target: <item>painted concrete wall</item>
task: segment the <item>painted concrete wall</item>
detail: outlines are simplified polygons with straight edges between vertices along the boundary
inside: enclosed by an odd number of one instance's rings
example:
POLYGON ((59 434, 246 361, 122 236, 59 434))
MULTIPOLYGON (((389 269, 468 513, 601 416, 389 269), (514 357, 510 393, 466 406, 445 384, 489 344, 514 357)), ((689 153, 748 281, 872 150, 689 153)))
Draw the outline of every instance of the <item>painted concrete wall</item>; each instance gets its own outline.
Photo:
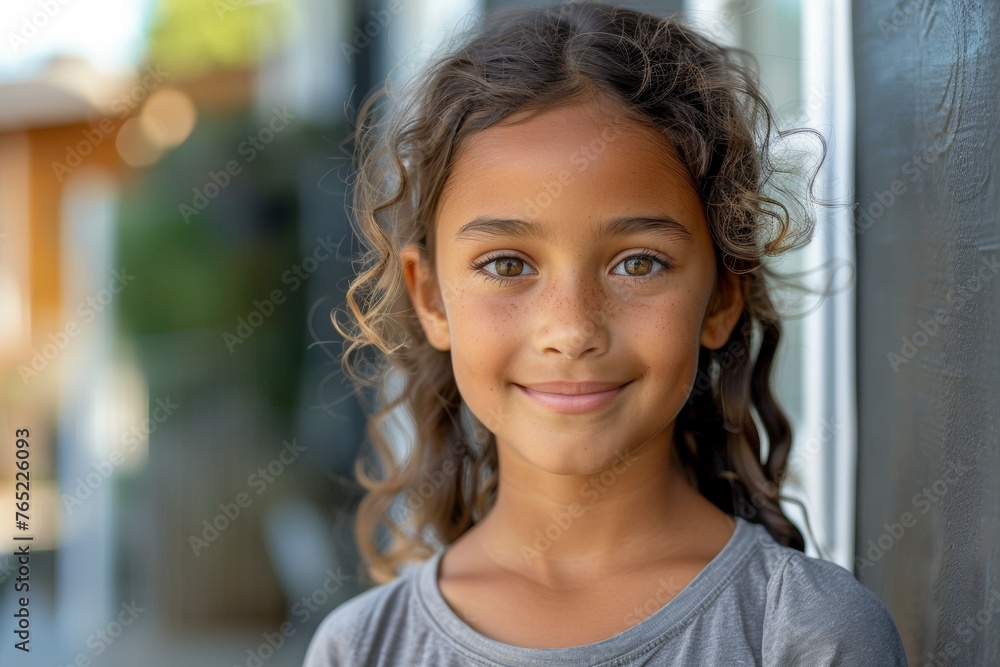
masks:
POLYGON ((1000 4, 992 0, 858 0, 853 3, 857 118, 857 176, 858 332, 859 436, 856 574, 886 603, 899 627, 911 665, 1000 665, 1000 191, 998 185, 1000 110, 1000 4))

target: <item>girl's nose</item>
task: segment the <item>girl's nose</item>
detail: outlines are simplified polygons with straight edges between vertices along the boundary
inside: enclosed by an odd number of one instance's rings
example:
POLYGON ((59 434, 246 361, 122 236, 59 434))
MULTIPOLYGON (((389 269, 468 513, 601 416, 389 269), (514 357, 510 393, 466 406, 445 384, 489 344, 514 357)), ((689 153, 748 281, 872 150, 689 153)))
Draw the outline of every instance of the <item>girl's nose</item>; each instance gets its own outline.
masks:
POLYGON ((583 281, 569 277, 551 285, 539 305, 535 342, 538 350, 544 354, 561 354, 572 360, 585 355, 600 356, 606 353, 610 340, 604 301, 597 293, 598 289, 584 285, 583 281))

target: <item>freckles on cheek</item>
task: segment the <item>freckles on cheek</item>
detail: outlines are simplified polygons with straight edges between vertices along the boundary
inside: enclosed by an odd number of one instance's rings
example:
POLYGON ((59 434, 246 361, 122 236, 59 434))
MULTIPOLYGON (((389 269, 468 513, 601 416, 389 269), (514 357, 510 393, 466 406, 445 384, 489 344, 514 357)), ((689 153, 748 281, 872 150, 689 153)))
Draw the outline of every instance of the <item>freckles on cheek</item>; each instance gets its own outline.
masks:
POLYGON ((464 348, 472 355, 480 354, 524 333, 524 325, 518 321, 519 308, 514 304, 493 299, 477 298, 465 298, 455 303, 452 309, 451 326, 453 333, 453 347, 464 348))
POLYGON ((518 324, 516 314, 518 309, 509 303, 503 304, 492 299, 476 298, 465 298, 451 309, 452 347, 452 362, 463 398, 471 407, 483 410, 490 408, 481 402, 500 388, 514 363, 514 358, 521 348, 520 343, 523 339, 524 327, 518 324))
POLYGON ((633 324, 632 335, 636 337, 637 348, 647 359, 649 364, 658 367, 660 371, 669 375, 672 381, 682 382, 696 369, 700 335, 700 326, 694 304, 689 300, 682 297, 671 297, 654 306, 647 305, 639 312, 631 313, 624 323, 627 333, 629 319, 633 324))
POLYGON ((672 295, 655 303, 643 303, 622 313, 625 318, 622 324, 632 327, 640 327, 643 336, 649 338, 650 342, 667 343, 680 346, 693 337, 698 338, 700 327, 697 315, 697 303, 683 295, 672 295))

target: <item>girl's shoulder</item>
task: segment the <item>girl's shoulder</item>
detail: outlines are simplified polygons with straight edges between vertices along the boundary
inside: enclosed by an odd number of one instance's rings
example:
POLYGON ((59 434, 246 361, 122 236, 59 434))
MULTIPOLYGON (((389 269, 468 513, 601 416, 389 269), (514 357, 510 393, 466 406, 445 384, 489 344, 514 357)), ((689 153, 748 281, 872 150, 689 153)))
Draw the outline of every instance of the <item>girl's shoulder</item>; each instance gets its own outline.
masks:
MULTIPOLYGON (((904 649, 893 619, 878 598, 845 567, 777 544, 763 526, 739 518, 739 531, 710 565, 673 600, 619 637, 630 636, 629 648, 637 643, 658 647, 672 655, 709 653, 719 657, 744 651, 758 656, 762 665, 816 665, 849 664, 853 666, 907 666, 904 649)), ((303 667, 366 664, 379 655, 391 664, 415 664, 414 650, 432 656, 421 664, 456 664, 454 633, 464 638, 469 651, 483 650, 483 640, 448 615, 432 590, 433 571, 441 553, 386 584, 369 589, 335 608, 321 623, 310 643, 303 667)))
POLYGON ((303 667, 329 667, 333 665, 346 665, 363 664, 357 658, 368 653, 379 641, 378 633, 388 628, 402 626, 400 615, 406 614, 417 567, 406 571, 392 581, 374 586, 340 604, 323 619, 317 628, 308 646, 303 667))
POLYGON ((775 542, 762 525, 754 527, 758 544, 756 564, 766 580, 766 598, 764 608, 764 631, 761 649, 765 664, 810 664, 907 665, 904 649, 895 622, 885 606, 874 593, 857 579, 853 573, 837 563, 808 555, 775 542))

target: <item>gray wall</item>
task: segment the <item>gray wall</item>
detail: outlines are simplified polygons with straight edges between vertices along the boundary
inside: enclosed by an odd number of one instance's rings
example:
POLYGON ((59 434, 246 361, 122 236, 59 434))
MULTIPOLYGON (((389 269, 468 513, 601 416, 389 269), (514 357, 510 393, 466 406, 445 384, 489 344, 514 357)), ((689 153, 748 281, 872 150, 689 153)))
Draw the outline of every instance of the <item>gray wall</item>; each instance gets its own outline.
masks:
POLYGON ((948 3, 930 0, 853 1, 857 96, 857 178, 858 328, 859 438, 856 575, 886 603, 899 627, 911 665, 1000 665, 1000 379, 1000 197, 997 180, 1000 71, 1000 4, 993 0, 959 0, 948 3))

